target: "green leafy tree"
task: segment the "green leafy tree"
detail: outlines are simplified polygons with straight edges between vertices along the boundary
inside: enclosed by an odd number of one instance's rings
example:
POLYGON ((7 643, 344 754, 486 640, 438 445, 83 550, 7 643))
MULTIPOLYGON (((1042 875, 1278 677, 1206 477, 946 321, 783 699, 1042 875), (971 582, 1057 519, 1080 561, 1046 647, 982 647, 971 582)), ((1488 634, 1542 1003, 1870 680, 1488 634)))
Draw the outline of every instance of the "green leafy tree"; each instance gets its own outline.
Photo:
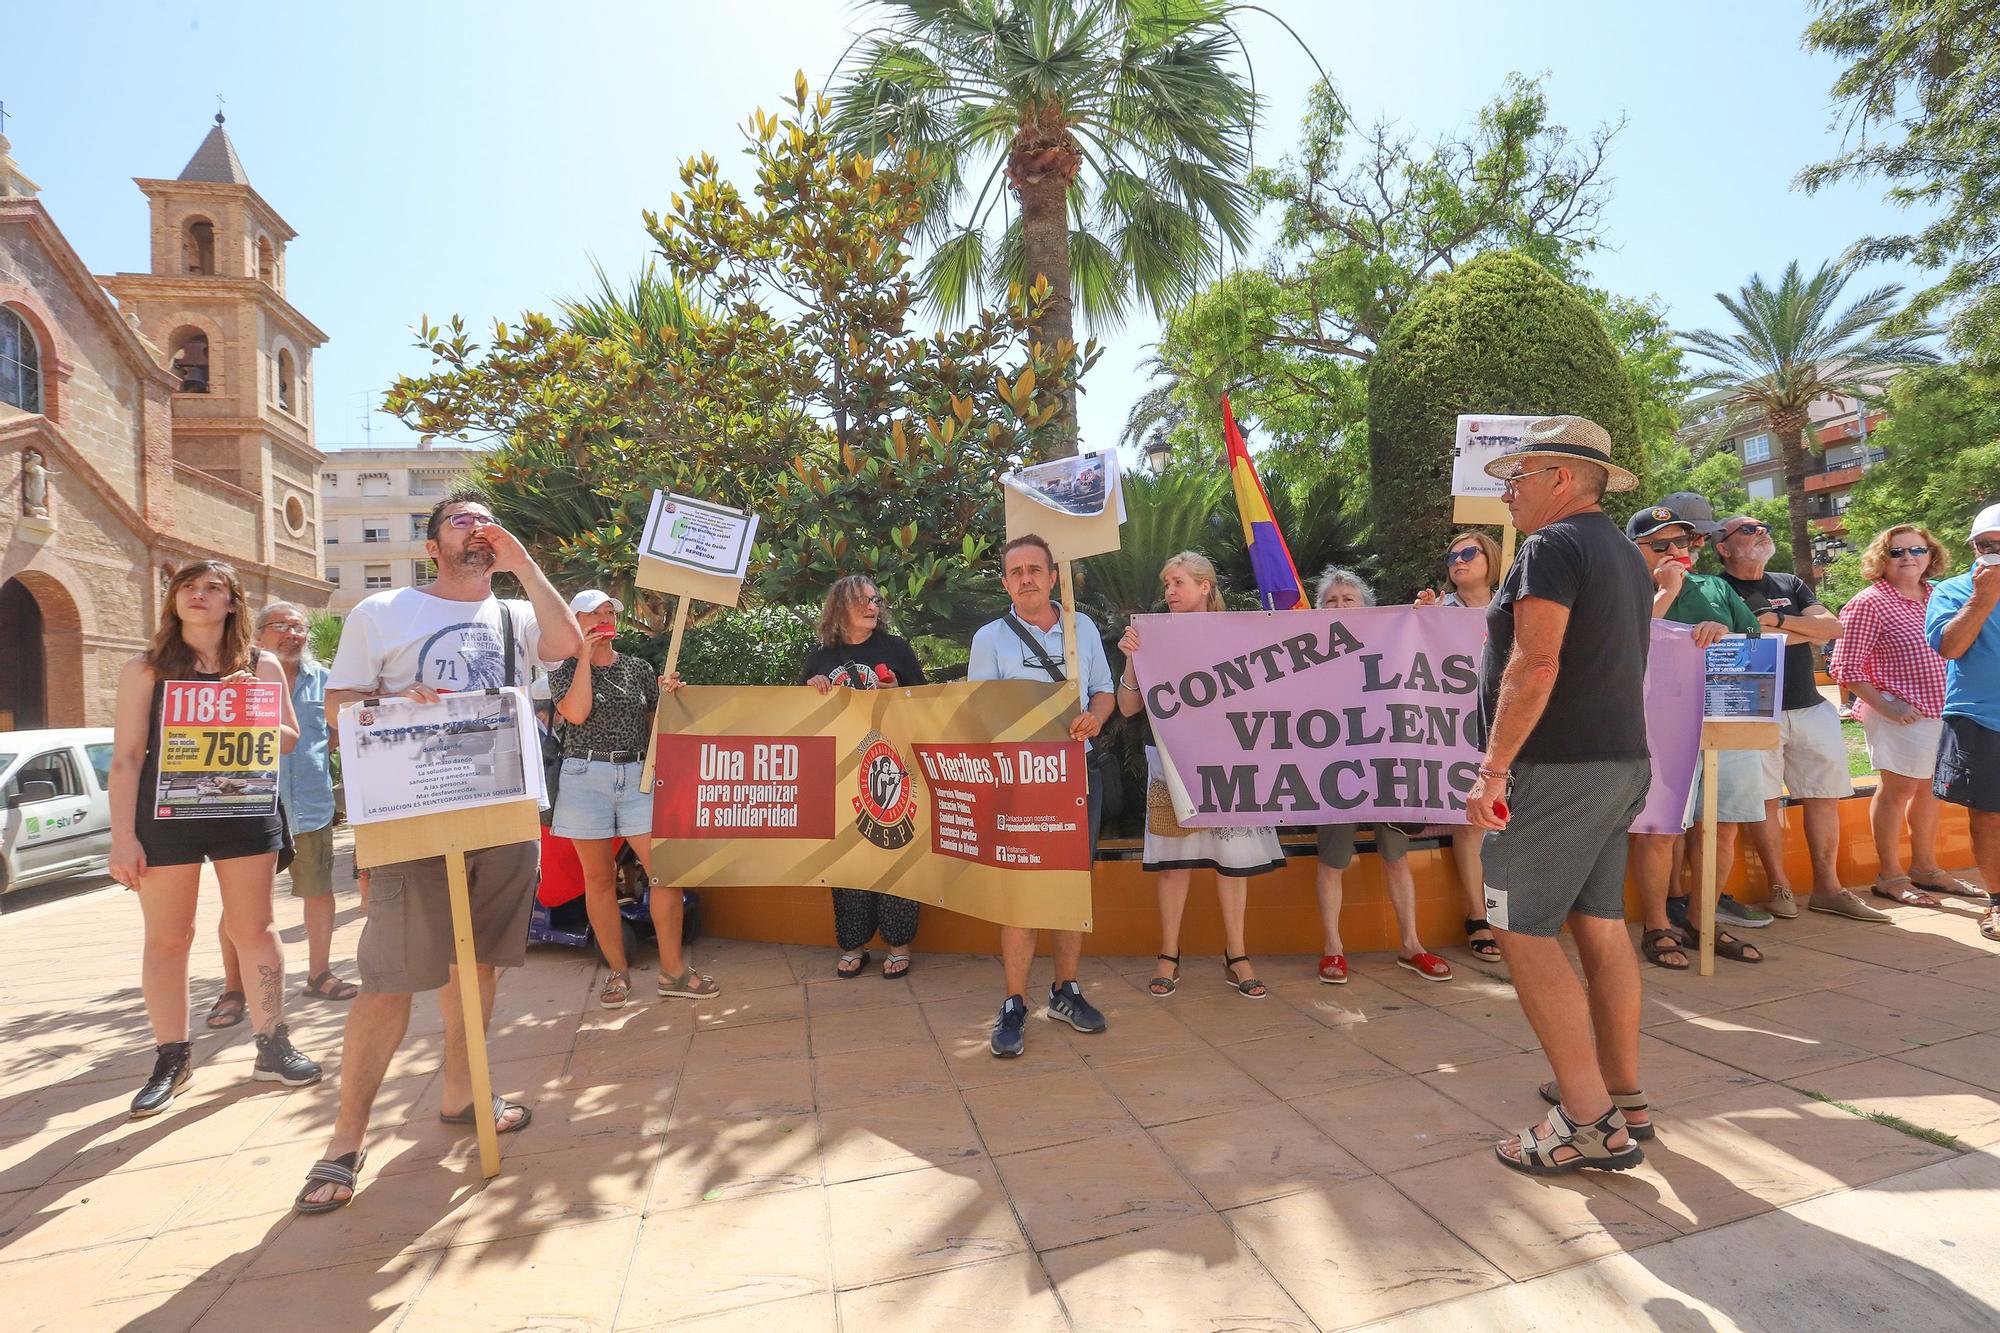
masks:
POLYGON ((1735 296, 1716 294, 1734 324, 1727 332, 1703 330, 1682 334, 1685 347, 1713 364, 1691 380, 1693 389, 1724 389, 1726 410, 1710 434, 1716 439, 1752 418, 1764 418, 1780 448, 1784 468, 1788 532, 1795 572, 1809 583, 1815 582, 1805 486, 1810 457, 1820 449, 1817 433, 1808 430, 1811 403, 1826 396, 1879 397, 1886 382, 1901 369, 1937 363, 1938 356, 1921 342, 1925 332, 1899 333, 1884 328, 1902 289, 1895 286, 1877 287, 1842 309, 1838 306, 1850 276, 1827 263, 1808 279, 1793 260, 1774 289, 1757 274, 1735 296))
POLYGON ((1903 375, 1893 385, 1888 396, 1888 415, 1870 441, 1887 451, 1887 458, 1864 472, 1842 517, 1848 528, 1848 550, 1836 559, 1828 577, 1829 598, 1843 601, 1863 586, 1858 555, 1877 533, 1903 523, 1928 527, 1950 550, 1955 571, 1963 569, 1969 556, 1969 527, 1978 510, 2000 498, 2000 378, 1964 366, 1942 366, 1903 375))
MULTIPOLYGON (((1463 412, 1530 415, 1575 414, 1598 422, 1611 436, 1615 460, 1639 476, 1644 492, 1648 459, 1639 435, 1634 390, 1603 323, 1584 296, 1527 255, 1488 252, 1433 280, 1409 302, 1387 329, 1369 366, 1368 451, 1374 482, 1371 498, 1385 601, 1401 601, 1435 579, 1437 561, 1453 529, 1450 478, 1455 420, 1463 412)), ((1640 498, 1630 494, 1607 496, 1607 508, 1621 518, 1640 498)))
MULTIPOLYGON (((1693 492, 1708 500, 1719 519, 1746 513, 1770 525, 1776 549, 1770 563, 1781 568, 1792 564, 1784 500, 1780 499, 1751 500, 1743 479, 1741 459, 1732 449, 1711 449, 1699 457, 1684 440, 1670 438, 1648 446, 1648 485, 1641 504, 1679 492, 1693 492)), ((1699 571, 1712 574, 1723 572, 1712 547, 1705 547, 1697 561, 1699 571)))
MULTIPOLYGON (((871 153, 916 153, 931 169, 923 286, 947 317, 956 317, 985 294, 1047 278, 1052 298, 1037 311, 1033 331, 1062 365, 1075 341, 1076 307, 1094 325, 1115 325, 1137 298, 1162 313, 1190 295, 1222 242, 1241 249, 1250 239, 1255 212, 1242 187, 1257 104, 1234 19, 1251 7, 1209 0, 880 0, 869 8, 876 19, 844 61, 839 121, 846 143, 871 153)), ((1066 399, 1059 432, 1044 443, 1043 456, 1068 452, 1074 440, 1073 401, 1066 399)))
POLYGON ((910 330, 915 295, 908 244, 924 216, 925 169, 914 157, 885 163, 838 148, 827 124, 832 107, 799 79, 786 116, 755 113, 745 130, 755 183, 740 191, 707 153, 686 161, 668 211, 645 218, 664 270, 626 293, 564 304, 562 320, 532 312, 480 345, 458 320, 419 331, 436 364, 431 375, 397 381, 389 406, 426 434, 499 439, 485 462, 488 488, 515 512, 540 511, 547 524, 541 555, 570 581, 604 581, 627 589, 650 496, 657 487, 749 508, 762 517, 751 591, 776 606, 815 605, 831 580, 852 571, 870 574, 916 628, 969 624, 992 597, 980 560, 1002 528, 998 475, 1040 449, 1075 381, 1095 361, 1033 343, 1034 322, 1050 297, 1046 283, 1026 289, 1008 310, 983 310, 965 327, 927 335, 910 330))
POLYGON ((1848 143, 1840 155, 1802 171, 1799 182, 1809 191, 1848 178, 1878 177, 1888 182, 1887 200, 1930 215, 1926 225, 1905 233, 1866 237, 1849 252, 1851 261, 1906 260, 1943 276, 1916 294, 1900 320, 1912 329, 1950 310, 1950 345, 1988 364, 2000 359, 2000 188, 2000 4, 1983 0, 1814 0, 1818 15, 1805 29, 1805 45, 1848 61, 1831 90, 1845 112, 1848 143))

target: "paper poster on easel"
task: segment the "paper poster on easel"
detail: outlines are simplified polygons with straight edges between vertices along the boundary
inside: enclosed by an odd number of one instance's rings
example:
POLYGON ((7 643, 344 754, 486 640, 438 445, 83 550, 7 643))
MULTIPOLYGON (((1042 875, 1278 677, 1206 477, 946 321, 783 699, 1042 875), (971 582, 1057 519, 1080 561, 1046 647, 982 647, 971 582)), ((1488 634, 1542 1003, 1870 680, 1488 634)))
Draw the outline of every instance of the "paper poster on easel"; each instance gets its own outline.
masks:
POLYGON ((350 823, 356 826, 524 801, 545 802, 543 773, 530 700, 520 687, 506 687, 443 695, 435 704, 396 697, 366 700, 344 707, 339 716, 340 747, 350 823))
POLYGON ((1780 719, 1784 635, 1756 637, 1729 634, 1705 649, 1704 721, 1724 723, 1777 723, 1780 719))

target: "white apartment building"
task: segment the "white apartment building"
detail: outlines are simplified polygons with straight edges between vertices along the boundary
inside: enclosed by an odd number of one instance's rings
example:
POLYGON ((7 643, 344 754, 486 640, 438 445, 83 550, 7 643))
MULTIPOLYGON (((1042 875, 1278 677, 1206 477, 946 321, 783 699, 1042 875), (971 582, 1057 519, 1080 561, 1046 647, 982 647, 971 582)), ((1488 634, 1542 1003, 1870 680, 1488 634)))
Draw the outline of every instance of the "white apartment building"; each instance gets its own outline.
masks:
POLYGON ((469 472, 482 450, 460 448, 379 448, 325 446, 320 481, 325 578, 334 585, 328 608, 337 613, 347 611, 373 591, 428 583, 435 575, 425 550, 427 517, 437 500, 469 472))

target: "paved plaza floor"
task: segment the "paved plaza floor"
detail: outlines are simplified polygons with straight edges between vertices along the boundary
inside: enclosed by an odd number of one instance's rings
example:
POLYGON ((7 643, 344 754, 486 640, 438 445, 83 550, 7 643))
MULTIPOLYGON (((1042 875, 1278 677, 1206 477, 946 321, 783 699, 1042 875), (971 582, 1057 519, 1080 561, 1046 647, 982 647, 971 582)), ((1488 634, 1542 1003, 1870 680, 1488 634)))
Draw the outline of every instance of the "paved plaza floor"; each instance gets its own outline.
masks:
MULTIPOLYGON (((1225 988, 1219 959, 1188 959, 1177 996, 1146 995, 1147 959, 1086 960, 1084 983, 1111 1023, 1098 1037, 1031 1019, 1025 1058, 999 1062, 985 1048, 1000 981, 995 960, 920 955, 907 981, 833 979, 828 950, 702 940, 695 955, 724 985, 711 1002, 652 999, 650 971, 626 1010, 594 1008, 595 960, 547 948, 502 980, 492 1044, 497 1088, 534 1106, 497 1179, 482 1183, 472 1137, 437 1123, 440 1017, 425 997, 385 1086, 356 1204, 331 1216, 294 1217, 289 1205, 332 1122, 343 1006, 293 1001, 294 1040, 329 1067, 324 1085, 295 1091, 251 1082, 248 1029, 197 1036, 194 1086, 161 1118, 129 1123, 123 1112, 153 1056, 139 997, 140 919, 129 895, 111 888, 11 911, 0 924, 0 1321, 8 1329, 589 1329, 1308 1330, 1422 1322, 1424 1328, 1991 1329, 2000 1319, 1992 1230, 2000 1199, 2000 952, 1979 939, 1972 910, 1898 910, 1891 926, 1810 915, 1757 933, 1766 964, 1720 963, 1712 980, 1645 968, 1644 1072, 1661 1129, 1640 1170, 1539 1181, 1498 1167, 1491 1142, 1543 1113, 1534 1088, 1547 1073, 1504 977, 1452 949, 1459 980, 1437 986, 1369 955, 1346 987, 1317 985, 1311 956, 1258 959, 1272 996, 1248 1002, 1225 988)), ((215 900, 207 899, 195 952, 197 1020, 216 991, 215 900)), ((294 968, 304 965, 299 914, 280 886, 279 919, 294 968)), ((361 921, 345 898, 335 958, 349 959, 361 921)))

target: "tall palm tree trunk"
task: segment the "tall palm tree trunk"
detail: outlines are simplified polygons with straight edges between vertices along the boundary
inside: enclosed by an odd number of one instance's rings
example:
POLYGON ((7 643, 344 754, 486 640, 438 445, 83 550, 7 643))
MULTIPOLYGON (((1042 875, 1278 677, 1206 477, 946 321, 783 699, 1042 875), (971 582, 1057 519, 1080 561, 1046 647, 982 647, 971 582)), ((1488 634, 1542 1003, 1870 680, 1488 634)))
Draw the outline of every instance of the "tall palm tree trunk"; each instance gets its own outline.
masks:
MULTIPOLYGON (((1009 174, 1021 208, 1023 270, 1028 285, 1045 276, 1051 293, 1032 324, 1032 334, 1052 357, 1060 343, 1075 344, 1068 206, 1068 194, 1081 163, 1081 155, 1058 115, 1043 125, 1031 120, 1017 135, 1010 154, 1009 174)), ((1066 387, 1054 430, 1043 436, 1038 451, 1039 462, 1074 453, 1078 445, 1074 392, 1066 387)))
POLYGON ((1771 425, 1780 447, 1784 473, 1790 534, 1795 573, 1810 585, 1817 586, 1805 483, 1809 474, 1808 461, 1810 454, 1803 441, 1803 433, 1808 421, 1807 416, 1790 412, 1773 415, 1771 425))

